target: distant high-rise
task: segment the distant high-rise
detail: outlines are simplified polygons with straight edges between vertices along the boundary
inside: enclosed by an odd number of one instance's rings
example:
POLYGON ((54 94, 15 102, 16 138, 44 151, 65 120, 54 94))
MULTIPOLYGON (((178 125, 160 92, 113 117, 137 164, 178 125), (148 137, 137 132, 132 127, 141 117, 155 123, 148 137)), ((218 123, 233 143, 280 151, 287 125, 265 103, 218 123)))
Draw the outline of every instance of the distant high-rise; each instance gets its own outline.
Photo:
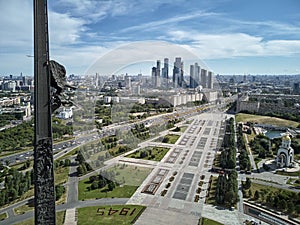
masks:
POLYGON ((300 85, 299 81, 298 83, 294 83, 293 86, 293 93, 296 94, 300 94, 300 87, 299 83, 300 85))
POLYGON ((195 74, 194 65, 190 65, 190 88, 195 88, 195 74))
POLYGON ((213 87, 213 73, 210 71, 208 71, 207 82, 207 88, 212 89, 213 87))
POLYGON ((199 86, 200 82, 200 67, 197 62, 196 64, 195 62, 195 65, 190 65, 190 88, 197 88, 195 87, 199 86))
POLYGON ((127 89, 131 89, 131 78, 126 72, 125 79, 125 86, 127 89))
POLYGON ((99 85, 99 75, 100 74, 96 73, 95 78, 95 86, 98 87, 99 85))
POLYGON ((156 78, 156 67, 152 67, 152 85, 155 86, 156 78))
POLYGON ((201 69, 201 86, 204 88, 208 87, 207 86, 207 70, 203 69, 201 69))
POLYGON ((183 81, 183 62, 182 62, 180 57, 176 57, 175 59, 173 71, 173 83, 175 88, 178 87, 182 87, 183 81))
POLYGON ((199 63, 195 63, 195 67, 194 65, 195 69, 195 87, 199 86, 200 84, 200 79, 201 81, 200 75, 201 69, 199 65, 197 64, 199 63))
POLYGON ((160 60, 157 60, 156 74, 155 78, 156 77, 155 83, 155 87, 160 87, 160 83, 162 82, 160 82, 161 76, 160 77, 161 69, 161 64, 160 60))
POLYGON ((166 58, 164 60, 164 66, 162 70, 162 76, 164 79, 168 79, 169 77, 168 72, 169 64, 169 60, 170 59, 166 58))
POLYGON ((156 67, 152 67, 152 83, 154 87, 160 87, 161 82, 160 78, 161 79, 160 73, 161 69, 161 64, 160 60, 157 60, 157 64, 156 64, 157 66, 156 67))

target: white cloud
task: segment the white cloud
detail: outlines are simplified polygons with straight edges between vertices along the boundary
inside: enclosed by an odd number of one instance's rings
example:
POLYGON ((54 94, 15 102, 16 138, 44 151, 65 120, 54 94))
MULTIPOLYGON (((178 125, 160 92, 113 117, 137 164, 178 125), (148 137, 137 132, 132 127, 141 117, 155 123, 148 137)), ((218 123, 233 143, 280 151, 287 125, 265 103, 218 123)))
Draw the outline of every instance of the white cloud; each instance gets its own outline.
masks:
POLYGON ((121 33, 124 32, 140 31, 146 29, 148 30, 152 28, 157 28, 164 29, 163 27, 159 27, 163 25, 170 24, 180 22, 193 19, 200 17, 204 17, 217 15, 216 13, 200 12, 202 11, 194 13, 187 15, 183 15, 172 17, 167 19, 149 22, 134 26, 133 26, 120 30, 121 33))
POLYGON ((244 56, 289 56, 295 54, 300 53, 300 40, 274 40, 266 41, 261 37, 252 36, 247 34, 241 33, 212 34, 205 34, 195 31, 171 31, 168 32, 170 40, 175 41, 180 41, 185 46, 196 52, 201 58, 206 59, 226 58, 244 56))
POLYGON ((62 14, 50 11, 49 16, 49 26, 50 40, 50 44, 59 45, 64 45, 73 44, 79 41, 81 33, 85 31, 85 26, 84 28, 85 23, 82 19, 71 17, 70 16, 66 14, 62 14))
POLYGON ((108 16, 114 16, 125 15, 134 5, 134 1, 114 0, 107 0, 103 1, 95 0, 61 0, 54 4, 61 8, 65 8, 65 10, 71 14, 76 17, 82 17, 87 21, 85 22, 91 23, 99 21, 108 16))

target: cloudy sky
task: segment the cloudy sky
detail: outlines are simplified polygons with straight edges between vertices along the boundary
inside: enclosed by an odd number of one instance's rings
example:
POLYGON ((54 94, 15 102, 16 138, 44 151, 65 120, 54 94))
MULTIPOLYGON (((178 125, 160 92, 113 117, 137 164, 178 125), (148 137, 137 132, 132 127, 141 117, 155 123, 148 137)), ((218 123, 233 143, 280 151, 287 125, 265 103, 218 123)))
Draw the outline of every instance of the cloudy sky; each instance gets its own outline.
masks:
MULTIPOLYGON (((206 65, 216 73, 223 74, 300 74, 300 1, 296 0, 203 0, 48 0, 49 17, 50 51, 51 58, 55 59, 65 65, 69 74, 84 74, 96 62, 107 54, 120 46, 147 41, 155 46, 155 41, 167 42, 181 47, 191 52, 204 61, 206 65)), ((0 0, 0 75, 18 75, 22 72, 26 75, 33 75, 33 59, 27 55, 33 55, 33 0, 12 0, 8 1, 0 0)), ((151 68, 140 66, 142 73, 149 74, 151 68)))

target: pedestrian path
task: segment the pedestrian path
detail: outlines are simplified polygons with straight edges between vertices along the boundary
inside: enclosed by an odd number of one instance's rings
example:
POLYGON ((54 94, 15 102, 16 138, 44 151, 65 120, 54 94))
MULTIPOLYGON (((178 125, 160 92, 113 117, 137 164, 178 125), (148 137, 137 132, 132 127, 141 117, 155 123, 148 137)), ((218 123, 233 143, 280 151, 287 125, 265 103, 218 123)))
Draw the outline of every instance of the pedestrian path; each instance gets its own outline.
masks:
POLYGON ((66 210, 65 221, 64 225, 77 225, 77 219, 76 212, 76 208, 70 208, 72 209, 68 209, 66 210))

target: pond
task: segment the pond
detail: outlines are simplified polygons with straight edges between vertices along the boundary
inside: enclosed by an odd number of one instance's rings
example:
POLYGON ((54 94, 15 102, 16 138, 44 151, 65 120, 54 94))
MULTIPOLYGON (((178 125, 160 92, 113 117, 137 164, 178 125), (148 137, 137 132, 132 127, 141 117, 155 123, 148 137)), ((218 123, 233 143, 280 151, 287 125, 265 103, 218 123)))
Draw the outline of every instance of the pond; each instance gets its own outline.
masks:
POLYGON ((282 136, 281 134, 285 133, 282 131, 268 131, 265 133, 265 137, 266 136, 271 139, 283 137, 282 136))

